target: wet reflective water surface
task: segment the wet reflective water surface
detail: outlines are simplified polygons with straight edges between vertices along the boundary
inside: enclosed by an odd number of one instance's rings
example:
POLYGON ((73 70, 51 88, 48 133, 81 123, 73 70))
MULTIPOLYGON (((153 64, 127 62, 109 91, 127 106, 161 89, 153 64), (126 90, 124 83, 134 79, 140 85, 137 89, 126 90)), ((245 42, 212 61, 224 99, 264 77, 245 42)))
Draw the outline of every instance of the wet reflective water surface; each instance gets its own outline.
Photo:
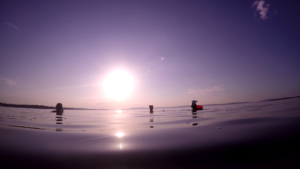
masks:
POLYGON ((265 168, 279 168, 288 165, 292 168, 300 166, 298 160, 300 153, 299 141, 300 125, 300 98, 284 100, 236 104, 210 105, 204 106, 204 110, 192 111, 190 107, 155 108, 152 114, 148 109, 110 110, 66 110, 62 113, 54 113, 46 109, 32 109, 0 107, 0 129, 1 135, 0 146, 1 152, 0 157, 13 167, 16 160, 21 162, 25 166, 36 168, 51 168, 55 166, 79 168, 96 168, 100 167, 109 168, 187 168, 248 168, 256 167, 265 168))

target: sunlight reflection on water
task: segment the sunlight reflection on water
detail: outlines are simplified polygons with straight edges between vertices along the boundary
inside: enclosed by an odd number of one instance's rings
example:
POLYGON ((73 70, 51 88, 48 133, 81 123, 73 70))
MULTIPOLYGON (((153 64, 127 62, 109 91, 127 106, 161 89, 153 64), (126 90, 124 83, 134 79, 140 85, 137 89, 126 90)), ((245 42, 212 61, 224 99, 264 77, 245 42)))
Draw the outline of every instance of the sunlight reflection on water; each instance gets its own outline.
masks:
MULTIPOLYGON (((121 151, 123 152, 135 150, 160 150, 168 147, 172 149, 182 146, 204 146, 208 144, 214 144, 218 139, 222 143, 229 139, 233 140, 242 138, 246 139, 256 134, 267 125, 281 125, 286 117, 299 117, 299 105, 300 98, 293 101, 261 102, 237 104, 204 106, 204 109, 194 112, 189 107, 155 108, 152 114, 149 109, 119 110, 66 110, 60 114, 52 113, 51 110, 43 109, 31 109, 0 107, 0 127, 13 129, 18 132, 16 137, 24 133, 32 138, 37 137, 40 139, 42 134, 45 139, 37 143, 41 148, 58 149, 65 149, 68 151, 78 150, 79 151, 94 151, 98 152, 111 151, 121 151)), ((24 148, 33 141, 30 138, 28 141, 24 141, 24 148)))

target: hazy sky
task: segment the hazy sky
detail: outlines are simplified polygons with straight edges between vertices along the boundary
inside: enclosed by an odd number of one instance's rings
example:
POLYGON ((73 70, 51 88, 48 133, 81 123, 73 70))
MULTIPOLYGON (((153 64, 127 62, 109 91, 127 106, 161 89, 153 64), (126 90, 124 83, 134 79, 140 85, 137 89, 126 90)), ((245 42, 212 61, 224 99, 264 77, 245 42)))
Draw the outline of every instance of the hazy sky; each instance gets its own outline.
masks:
MULTIPOLYGON (((249 101, 259 101, 265 99, 300 95, 300 7, 296 1, 272 0, 204 0, 192 1, 184 0, 154 1, 139 0, 135 1, 124 0, 116 1, 110 0, 95 1, 82 0, 21 1, 7 0, 0 3, 0 102, 23 104, 35 104, 55 106, 59 101, 66 107, 107 108, 147 107, 151 103, 155 107, 166 106, 187 105, 194 99, 198 100, 200 104, 207 104, 249 101), (128 92, 128 96, 120 100, 109 96, 104 87, 104 79, 112 72, 117 70, 124 72, 134 80, 130 90, 125 87, 121 89, 128 92)), ((121 79, 116 86, 126 84, 126 78, 121 79)))

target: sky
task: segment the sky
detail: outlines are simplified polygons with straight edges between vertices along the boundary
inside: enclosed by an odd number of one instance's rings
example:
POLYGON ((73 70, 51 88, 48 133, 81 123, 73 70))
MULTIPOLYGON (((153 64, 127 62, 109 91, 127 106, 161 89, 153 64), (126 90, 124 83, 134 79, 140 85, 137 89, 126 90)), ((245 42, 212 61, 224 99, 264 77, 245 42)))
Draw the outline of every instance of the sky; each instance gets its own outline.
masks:
POLYGON ((270 0, 200 0, 196 1, 184 0, 154 0, 150 1, 142 0, 133 1, 129 0, 75 0, 27 1, 4 0, 0 2, 0 102, 19 104, 33 104, 54 106, 58 103, 62 103, 64 107, 119 109, 148 106, 161 107, 188 105, 194 98, 200 104, 214 104, 236 102, 247 102, 300 95, 300 7, 296 1, 270 0))

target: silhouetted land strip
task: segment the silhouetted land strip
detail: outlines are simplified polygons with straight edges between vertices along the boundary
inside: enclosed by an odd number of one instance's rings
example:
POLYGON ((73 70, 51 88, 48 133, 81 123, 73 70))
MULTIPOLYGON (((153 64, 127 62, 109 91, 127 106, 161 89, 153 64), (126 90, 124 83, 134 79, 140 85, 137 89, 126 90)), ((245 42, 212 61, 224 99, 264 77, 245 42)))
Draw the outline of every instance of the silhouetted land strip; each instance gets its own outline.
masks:
POLYGON ((273 99, 261 100, 264 101, 273 101, 284 100, 288 99, 299 98, 300 96, 296 96, 294 97, 289 97, 279 98, 273 99))
MULTIPOLYGON (((55 106, 51 106, 39 105, 35 105, 19 104, 14 104, 4 103, 0 102, 0 106, 4 107, 8 107, 23 108, 28 108, 43 109, 55 109, 55 106)), ((72 108, 64 107, 65 110, 106 110, 104 109, 95 109, 79 108, 72 108)))

